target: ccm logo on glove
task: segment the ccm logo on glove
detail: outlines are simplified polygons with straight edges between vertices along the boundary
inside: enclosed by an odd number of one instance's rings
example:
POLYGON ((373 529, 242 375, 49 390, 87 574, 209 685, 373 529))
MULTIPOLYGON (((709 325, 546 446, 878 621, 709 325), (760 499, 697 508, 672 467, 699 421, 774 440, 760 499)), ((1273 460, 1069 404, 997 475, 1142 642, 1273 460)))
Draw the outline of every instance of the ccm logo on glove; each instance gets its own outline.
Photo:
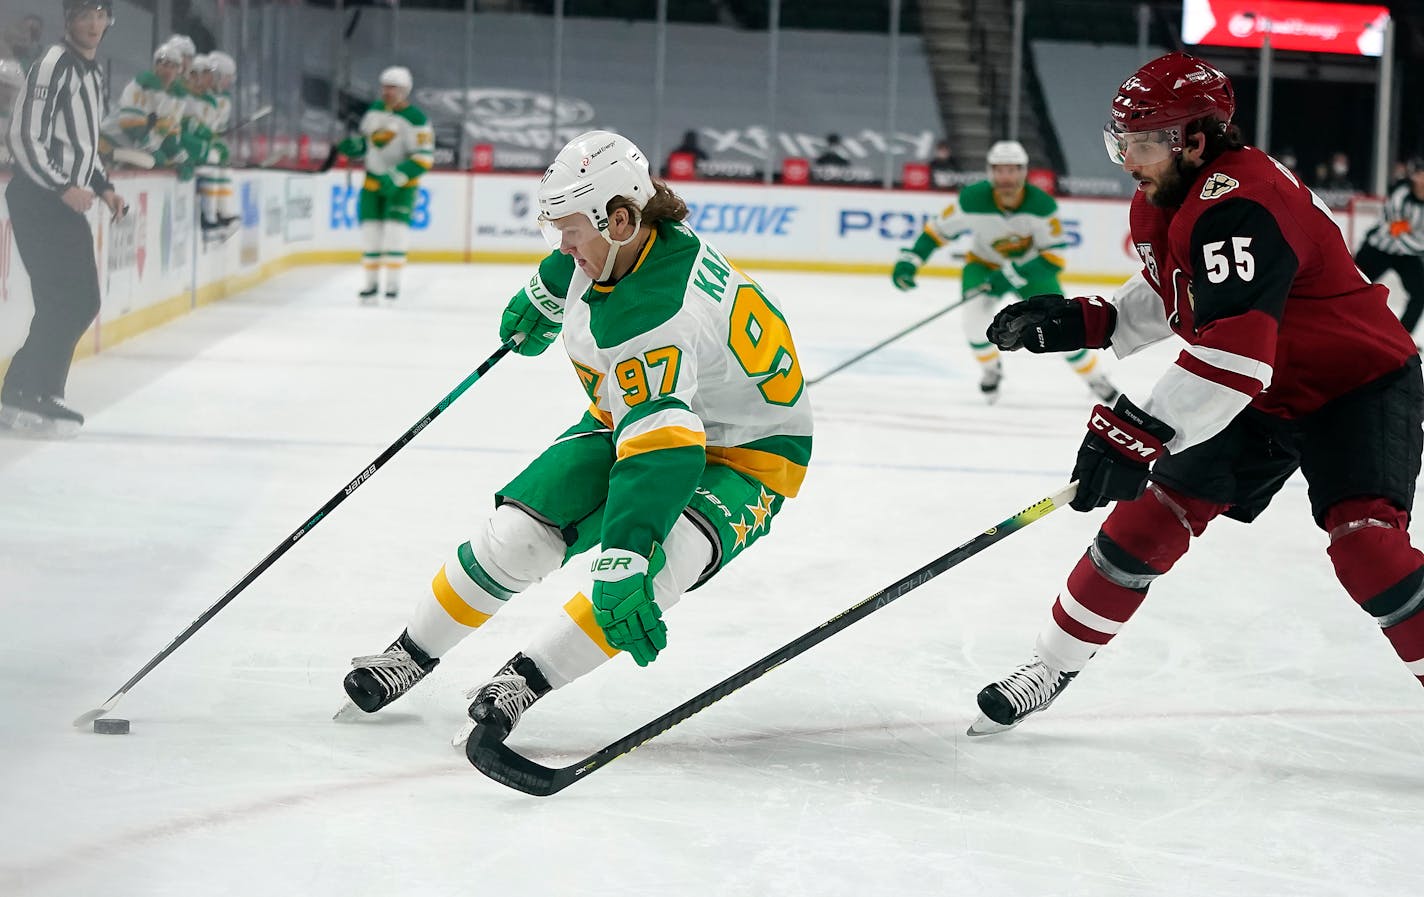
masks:
POLYGON ((1162 443, 1154 439, 1152 443, 1144 442, 1139 435, 1122 429, 1104 414, 1112 415, 1104 405, 1097 405, 1090 420, 1090 429, 1094 430, 1103 438, 1115 444, 1120 450, 1150 462, 1160 455, 1163 449, 1162 443))

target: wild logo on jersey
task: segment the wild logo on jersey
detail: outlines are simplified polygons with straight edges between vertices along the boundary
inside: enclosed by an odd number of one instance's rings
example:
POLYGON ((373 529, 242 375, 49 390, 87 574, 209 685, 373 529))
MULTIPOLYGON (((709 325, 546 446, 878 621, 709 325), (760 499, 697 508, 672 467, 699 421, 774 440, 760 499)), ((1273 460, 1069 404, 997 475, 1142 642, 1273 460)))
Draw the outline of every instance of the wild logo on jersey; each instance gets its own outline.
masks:
POLYGON ((1034 241, 1031 235, 1008 234, 995 239, 991 244, 995 251, 1006 257, 1018 257, 1029 251, 1033 246, 1034 241))
POLYGON ((582 384, 591 401, 597 404, 603 380, 604 374, 570 359, 582 384))
POLYGON ((390 129, 380 129, 371 134, 370 139, 373 145, 377 147, 386 147, 397 135, 395 131, 390 129))

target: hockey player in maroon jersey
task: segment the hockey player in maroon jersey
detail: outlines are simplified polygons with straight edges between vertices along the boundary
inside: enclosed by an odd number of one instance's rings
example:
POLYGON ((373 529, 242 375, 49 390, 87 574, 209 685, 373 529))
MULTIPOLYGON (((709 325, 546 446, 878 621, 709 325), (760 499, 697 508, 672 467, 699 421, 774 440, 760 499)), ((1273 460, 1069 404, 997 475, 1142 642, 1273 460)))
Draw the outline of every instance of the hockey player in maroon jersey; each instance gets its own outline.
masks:
POLYGON ((1108 153, 1139 185, 1130 210, 1131 235, 1144 266, 1113 298, 1036 296, 1001 310, 987 332, 1000 349, 1057 352, 1110 346, 1120 358, 1176 333, 1187 345, 1148 395, 1095 407, 1071 477, 1079 483, 1072 507, 1082 512, 1117 502, 1056 600, 1030 662, 981 691, 971 736, 1002 732, 1049 705, 1141 605, 1152 582, 1170 569, 1217 515, 1250 523, 1298 468, 1304 473, 1314 521, 1328 534, 1330 560, 1344 589, 1377 623, 1410 673, 1424 685, 1424 556, 1410 544, 1407 529, 1424 446, 1424 389, 1416 346, 1387 306, 1387 290, 1364 279, 1325 207, 1292 173, 1260 150, 1242 145, 1231 84, 1219 70, 1176 51, 1149 62, 1119 87, 1105 132, 1108 153))

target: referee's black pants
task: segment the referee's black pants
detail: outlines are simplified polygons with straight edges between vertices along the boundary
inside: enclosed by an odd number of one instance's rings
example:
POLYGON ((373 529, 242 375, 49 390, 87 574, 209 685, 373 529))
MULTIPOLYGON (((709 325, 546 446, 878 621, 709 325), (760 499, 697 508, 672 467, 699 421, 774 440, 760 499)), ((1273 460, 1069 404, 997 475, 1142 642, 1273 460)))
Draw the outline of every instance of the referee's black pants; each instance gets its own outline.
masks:
POLYGON ((1407 303, 1401 315, 1401 323, 1411 334, 1424 312, 1424 257, 1416 255, 1401 255, 1384 252, 1365 242, 1358 251, 1355 261, 1360 270, 1372 281, 1377 281, 1384 272, 1393 269, 1400 278, 1407 296, 1407 303))
POLYGON ((93 234, 86 217, 65 206, 58 192, 42 188, 17 171, 12 177, 6 196, 16 244, 30 279, 34 310, 27 339, 12 360, 0 395, 11 398, 19 391, 62 398, 78 340, 100 312, 100 295, 93 234))

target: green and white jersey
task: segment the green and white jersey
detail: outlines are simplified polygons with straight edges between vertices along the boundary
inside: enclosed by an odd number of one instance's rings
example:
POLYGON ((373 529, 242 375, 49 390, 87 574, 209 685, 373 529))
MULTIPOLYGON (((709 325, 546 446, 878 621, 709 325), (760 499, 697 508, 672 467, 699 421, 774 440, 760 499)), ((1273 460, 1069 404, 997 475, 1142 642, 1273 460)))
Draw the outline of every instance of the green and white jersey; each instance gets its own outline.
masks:
POLYGON ((940 247, 967 233, 972 233, 972 244, 966 255, 966 262, 978 261, 996 267, 1009 263, 1020 265, 1040 257, 1060 270, 1065 264, 1060 253, 1067 241, 1059 218, 1056 202, 1048 193, 1031 184, 1025 184, 1021 201, 1011 209, 999 204, 991 183, 986 180, 968 185, 961 190, 957 203, 947 207, 938 219, 927 223, 925 231, 940 247))
POLYGON ((212 94, 216 109, 213 130, 215 134, 225 133, 232 124, 233 100, 230 92, 223 91, 212 94))
MULTIPOLYGON (((659 222, 633 269, 613 286, 594 285, 564 302, 563 342, 591 403, 590 413, 613 431, 616 453, 604 515, 603 545, 646 553, 653 543, 663 539, 691 498, 706 464, 726 465, 787 498, 797 495, 811 455, 812 414, 804 377, 785 316, 765 290, 682 223, 659 222)), ((556 252, 545 258, 526 290, 532 302, 547 309, 548 296, 563 299, 577 271, 571 258, 556 252)))
POLYGON ((203 126, 208 134, 215 133, 219 112, 216 98, 212 94, 202 93, 196 93, 189 90, 183 98, 184 108, 184 116, 190 120, 189 128, 195 124, 203 126))
POLYGON ((183 101, 165 88, 155 73, 148 71, 141 73, 128 83, 123 90, 117 105, 101 123, 101 133, 115 145, 133 148, 151 152, 158 149, 167 138, 177 134, 183 113, 183 101))
MULTIPOLYGON (((400 185, 414 185, 418 178, 433 166, 434 136, 433 129, 424 113, 416 107, 408 104, 397 110, 388 110, 382 101, 378 100, 365 113, 359 125, 358 147, 349 155, 362 156, 367 175, 389 174, 400 185)), ((374 185, 368 184, 368 189, 374 189, 374 185)))

